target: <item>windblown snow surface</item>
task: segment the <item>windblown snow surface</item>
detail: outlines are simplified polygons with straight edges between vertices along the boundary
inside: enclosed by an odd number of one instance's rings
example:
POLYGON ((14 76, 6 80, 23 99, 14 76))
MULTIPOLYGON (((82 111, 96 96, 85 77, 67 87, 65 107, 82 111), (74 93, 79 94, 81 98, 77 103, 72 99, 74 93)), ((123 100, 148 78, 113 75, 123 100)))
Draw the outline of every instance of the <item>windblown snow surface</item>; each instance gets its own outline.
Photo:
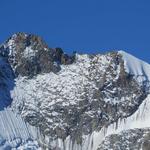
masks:
MULTIPOLYGON (((39 139, 38 129, 29 125, 26 123, 24 121, 20 116, 11 110, 11 108, 7 108, 5 109, 0 111, 0 150, 18 149, 22 150, 26 150, 30 149, 32 150, 41 149, 38 145, 39 139)), ((150 93, 145 100, 142 103, 137 111, 131 116, 125 119, 119 121, 110 125, 106 128, 104 127, 98 132, 94 132, 90 135, 85 136, 84 140, 82 144, 83 145, 73 144, 71 140, 69 136, 64 142, 60 139, 59 139, 55 142, 62 147, 62 150, 97 150, 98 147, 105 138, 107 136, 114 133, 118 133, 125 130, 137 128, 143 128, 150 127, 150 125, 150 93)), ((143 84, 148 83, 150 82, 150 65, 142 61, 123 51, 119 51, 119 52, 122 56, 124 60, 124 64, 127 72, 133 75, 140 85, 143 84)), ((148 90, 149 90, 149 88, 148 84, 144 87, 148 90)), ((16 91, 12 91, 13 95, 11 96, 15 96, 16 91)), ((47 76, 45 75, 40 75, 42 76, 47 78, 47 76)), ((20 94, 20 99, 24 96, 20 94)), ((88 59, 87 61, 87 66, 88 64, 88 59)), ((73 82, 77 82, 79 81, 75 81, 73 82)), ((42 94, 38 96, 42 96, 42 94)), ((22 90, 18 91, 19 92, 22 90)))

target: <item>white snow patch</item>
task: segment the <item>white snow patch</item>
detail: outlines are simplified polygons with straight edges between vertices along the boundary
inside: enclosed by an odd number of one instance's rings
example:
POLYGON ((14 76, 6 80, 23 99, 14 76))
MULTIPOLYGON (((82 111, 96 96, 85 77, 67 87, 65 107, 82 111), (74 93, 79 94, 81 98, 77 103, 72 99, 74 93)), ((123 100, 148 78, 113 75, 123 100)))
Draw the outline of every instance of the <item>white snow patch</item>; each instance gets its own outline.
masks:
POLYGON ((25 49, 23 54, 24 58, 28 58, 29 59, 35 56, 37 51, 32 49, 31 47, 26 47, 26 49, 25 49))

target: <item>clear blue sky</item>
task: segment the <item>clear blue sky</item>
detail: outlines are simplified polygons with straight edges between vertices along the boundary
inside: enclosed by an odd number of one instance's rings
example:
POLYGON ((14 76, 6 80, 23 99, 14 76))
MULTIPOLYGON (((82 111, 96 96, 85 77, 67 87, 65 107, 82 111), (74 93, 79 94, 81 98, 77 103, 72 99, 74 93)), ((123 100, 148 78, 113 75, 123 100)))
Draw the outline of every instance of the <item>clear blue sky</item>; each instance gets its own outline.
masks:
POLYGON ((150 0, 0 0, 0 42, 2 42, 8 38, 12 34, 16 32, 22 32, 33 33, 42 36, 47 43, 48 43, 49 47, 62 47, 66 52, 70 53, 75 50, 79 52, 86 53, 99 53, 115 49, 122 49, 150 63, 150 0))

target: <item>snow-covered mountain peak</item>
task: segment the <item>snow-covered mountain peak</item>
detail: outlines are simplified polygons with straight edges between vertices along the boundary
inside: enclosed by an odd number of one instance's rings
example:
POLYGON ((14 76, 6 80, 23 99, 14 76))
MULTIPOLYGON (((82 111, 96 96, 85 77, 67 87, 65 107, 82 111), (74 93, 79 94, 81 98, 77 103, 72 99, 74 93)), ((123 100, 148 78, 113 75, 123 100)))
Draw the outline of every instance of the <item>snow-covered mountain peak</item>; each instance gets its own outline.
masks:
MULTIPOLYGON (((131 122, 133 119, 132 129, 138 121, 139 125, 138 127, 145 127, 139 123, 143 115, 147 117, 149 105, 149 73, 149 65, 146 63, 123 51, 109 52, 105 54, 87 55, 89 54, 75 54, 71 56, 66 55, 61 48, 50 48, 44 43, 42 39, 36 36, 23 33, 17 33, 0 46, 0 92, 0 103, 3 109, 0 112, 0 126, 4 130, 9 130, 5 133, 0 130, 0 149, 8 145, 12 148, 23 146, 20 144, 33 143, 37 150, 39 144, 44 149, 77 150, 97 150, 99 145, 106 135, 127 129, 131 129, 131 122), (123 122, 121 121, 126 119, 127 123, 123 122), (9 109, 5 108, 9 105, 9 109), (142 110, 146 108, 145 112, 142 110), (32 128, 34 125, 34 131, 32 128), (119 121, 120 128, 118 125, 119 121)), ((150 125, 146 120, 146 127, 150 125)))
POLYGON ((15 54, 19 52, 22 53, 26 47, 32 47, 34 51, 34 48, 38 46, 43 48, 44 51, 47 47, 48 47, 42 39, 43 38, 41 38, 38 36, 32 34, 28 34, 21 32, 18 33, 13 34, 8 40, 6 40, 1 46, 2 49, 6 51, 7 54, 8 52, 9 57, 15 57, 15 54), (20 51, 17 50, 20 49, 20 51))
POLYGON ((119 51, 119 52, 123 57, 123 59, 125 63, 126 70, 127 72, 137 76, 140 75, 138 76, 142 75, 140 76, 144 75, 142 76, 146 75, 148 78, 149 80, 150 78, 150 64, 147 63, 137 58, 130 54, 125 52, 126 51, 119 51))
POLYGON ((124 65, 126 72, 134 76, 139 83, 142 84, 145 82, 150 82, 150 64, 147 63, 137 58, 130 54, 125 52, 126 51, 118 51, 119 54, 121 54, 124 61, 124 65))

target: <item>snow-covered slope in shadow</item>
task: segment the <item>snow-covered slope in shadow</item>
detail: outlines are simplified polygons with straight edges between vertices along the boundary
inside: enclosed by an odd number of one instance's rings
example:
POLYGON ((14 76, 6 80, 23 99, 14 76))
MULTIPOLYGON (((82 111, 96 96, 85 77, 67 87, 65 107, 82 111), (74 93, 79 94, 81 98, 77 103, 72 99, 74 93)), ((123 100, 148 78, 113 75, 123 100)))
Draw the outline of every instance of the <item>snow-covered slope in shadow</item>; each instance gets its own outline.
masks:
POLYGON ((10 65, 5 57, 1 57, 0 55, 0 111, 3 110, 4 110, 4 108, 11 105, 12 99, 10 93, 12 89, 13 91, 14 85, 15 87, 14 79, 14 75, 13 73, 10 65))
POLYGON ((14 148, 18 148, 18 150, 20 146, 23 148, 25 148, 25 145, 26 147, 29 142, 32 148, 37 147, 38 149, 38 145, 35 140, 34 142, 33 139, 36 140, 37 140, 37 130, 36 128, 31 126, 24 122, 20 115, 16 114, 9 108, 6 109, 1 111, 0 112, 0 150, 10 149, 14 148))

